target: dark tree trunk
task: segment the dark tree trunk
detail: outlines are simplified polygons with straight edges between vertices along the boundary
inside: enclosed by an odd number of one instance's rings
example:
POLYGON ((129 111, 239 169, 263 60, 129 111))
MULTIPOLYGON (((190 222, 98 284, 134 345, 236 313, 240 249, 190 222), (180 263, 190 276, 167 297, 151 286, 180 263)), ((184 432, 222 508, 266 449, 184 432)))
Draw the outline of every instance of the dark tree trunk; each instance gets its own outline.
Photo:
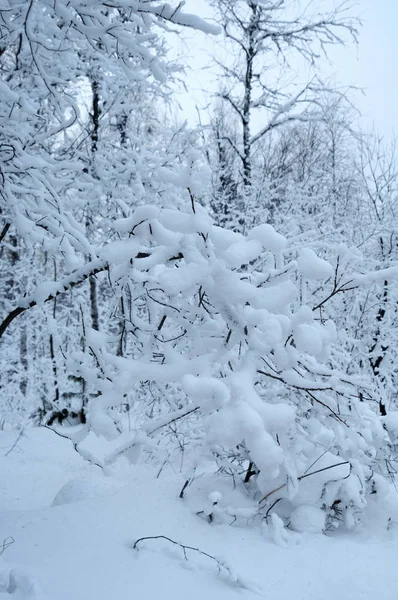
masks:
MULTIPOLYGON (((50 353, 52 368, 54 388, 54 402, 58 405, 60 397, 58 375, 55 352, 54 337, 51 332, 49 339, 50 353)), ((56 296, 53 300, 53 305, 52 316, 55 322, 57 311, 57 301, 56 296)), ((54 280, 57 281, 57 267, 54 259, 54 280)))
MULTIPOLYGON (((91 138, 91 171, 93 176, 97 178, 95 166, 95 155, 98 148, 100 121, 101 112, 100 103, 100 87, 99 82, 95 79, 91 79, 92 101, 92 110, 91 115, 92 127, 90 136, 91 138)), ((91 324, 93 329, 99 331, 99 313, 97 297, 97 281, 94 275, 89 278, 90 300, 90 304, 91 324)), ((86 225, 88 230, 91 226, 91 220, 89 214, 86 225)))
MULTIPOLYGON (((370 356, 369 360, 373 373, 374 377, 383 381, 383 377, 380 373, 380 369, 382 362, 389 347, 382 344, 380 342, 381 331, 380 326, 385 317, 387 308, 388 296, 388 281, 384 281, 384 287, 383 294, 381 298, 382 303, 379 308, 376 316, 377 326, 373 341, 374 342, 370 350, 370 356)), ((384 416, 387 414, 385 404, 379 401, 380 414, 384 416)))

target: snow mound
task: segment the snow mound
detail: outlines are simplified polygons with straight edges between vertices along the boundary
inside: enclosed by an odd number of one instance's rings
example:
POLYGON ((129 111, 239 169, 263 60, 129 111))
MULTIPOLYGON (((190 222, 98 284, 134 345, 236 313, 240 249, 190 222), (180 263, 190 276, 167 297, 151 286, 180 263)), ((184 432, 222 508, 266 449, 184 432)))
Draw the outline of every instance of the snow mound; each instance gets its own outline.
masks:
POLYGON ((14 568, 8 573, 10 574, 1 573, 0 584, 0 599, 5 599, 22 600, 29 599, 46 600, 47 596, 45 596, 34 578, 19 568, 14 568))
MULTIPOLYGON (((3 469, 3 485, 14 498, 25 497, 22 510, 1 509, 3 539, 10 534, 16 541, 7 548, 0 562, 0 600, 63 600, 80 599, 107 600, 130 598, 151 600, 155 598, 229 600, 265 598, 306 600, 310 597, 317 600, 397 600, 398 586, 395 569, 398 546, 397 542, 396 493, 393 489, 389 505, 379 512, 377 497, 386 493, 381 481, 371 499, 373 512, 380 519, 373 530, 358 531, 355 537, 332 532, 327 535, 307 535, 303 544, 302 535, 285 527, 291 513, 291 502, 286 513, 261 514, 261 535, 253 522, 259 509, 248 493, 251 483, 245 484, 236 477, 236 488, 231 479, 216 471, 212 461, 199 466, 182 499, 178 496, 186 475, 166 467, 160 473, 150 464, 132 466, 125 460, 112 467, 112 476, 103 477, 100 471, 79 461, 71 443, 40 427, 22 439, 24 453, 12 453, 0 463, 2 468, 8 461, 13 469, 3 469), (74 475, 65 473, 64 482, 74 477, 79 489, 86 488, 84 495, 101 496, 51 510, 48 505, 48 489, 39 502, 32 489, 45 489, 59 465, 73 467, 74 475), (204 509, 204 501, 223 512, 210 522, 196 514, 204 509), (132 542, 143 538, 147 540, 139 544, 139 552, 132 552, 132 542), (120 481, 124 488, 115 494, 110 493, 120 481), (15 478, 13 472, 16 465, 20 465, 15 478), (256 580, 266 594, 256 587, 256 580), (186 557, 181 545, 186 544, 186 557), (50 454, 46 440, 52 445, 50 454), (46 593, 40 592, 37 581, 46 593), (175 540, 179 546, 165 539, 175 540)), ((320 532, 322 511, 314 509, 310 500, 320 489, 314 486, 306 499, 301 491, 294 499, 298 506, 291 523, 308 532, 308 525, 320 532)), ((315 486, 318 479, 335 478, 349 474, 349 465, 339 465, 302 480, 299 485, 315 486)), ((301 472, 313 472, 342 459, 331 454, 317 459, 309 453, 301 472)), ((311 428, 311 437, 318 439, 321 432, 311 428)), ((74 488, 70 481, 63 489, 74 488)))
POLYGON ((56 506, 73 503, 104 496, 117 492, 124 487, 122 482, 96 474, 87 476, 76 478, 69 481, 63 485, 56 495, 51 506, 56 506))
POLYGON ((315 506, 303 504, 296 507, 291 514, 290 525, 293 530, 300 533, 322 533, 325 527, 325 520, 326 516, 324 511, 315 506))

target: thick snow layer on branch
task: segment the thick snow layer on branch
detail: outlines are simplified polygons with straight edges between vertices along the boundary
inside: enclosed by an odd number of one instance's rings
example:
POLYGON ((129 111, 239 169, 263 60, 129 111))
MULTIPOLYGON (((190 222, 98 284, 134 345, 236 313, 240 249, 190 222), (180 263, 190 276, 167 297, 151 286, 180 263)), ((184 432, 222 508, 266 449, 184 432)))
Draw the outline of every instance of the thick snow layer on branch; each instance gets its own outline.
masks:
POLYGON ((138 10, 140 10, 140 5, 145 12, 150 12, 162 18, 178 25, 186 26, 191 28, 196 29, 208 34, 217 35, 221 32, 221 28, 217 25, 213 25, 205 21, 196 15, 185 13, 181 10, 185 3, 186 2, 181 1, 176 8, 167 3, 150 6, 146 3, 142 3, 138 5, 138 10))
POLYGON ((262 248, 261 243, 253 239, 253 240, 242 242, 238 242, 233 244, 225 251, 224 258, 228 266, 233 267, 239 267, 249 263, 257 258, 261 253, 262 248))
POLYGON ((230 398, 230 393, 228 387, 220 380, 214 378, 202 377, 198 378, 191 375, 185 375, 182 379, 182 386, 187 395, 190 400, 199 405, 206 410, 218 410, 228 403, 230 398))
POLYGON ((202 232, 206 233, 212 225, 211 217, 202 209, 201 211, 199 206, 194 214, 192 210, 188 209, 185 211, 177 211, 169 209, 163 209, 161 216, 160 221, 163 226, 172 231, 188 234, 193 233, 197 234, 202 232))
POLYGON ((105 259, 109 264, 118 264, 135 258, 135 257, 140 247, 139 239, 132 237, 127 239, 118 241, 112 242, 103 247, 99 252, 99 256, 105 259))
POLYGON ((288 306, 297 298, 298 291, 294 283, 290 281, 282 281, 277 285, 264 289, 258 294, 258 305, 256 301, 256 308, 266 308, 268 311, 278 313, 283 313, 284 310, 288 310, 288 306))
POLYGON ((152 220, 157 218, 159 214, 159 210, 156 206, 152 205, 145 205, 139 207, 135 209, 134 213, 129 217, 120 219, 116 219, 112 224, 112 226, 115 231, 127 233, 133 231, 135 227, 141 224, 152 220))
POLYGON ((267 224, 262 224, 255 227, 249 231, 248 236, 249 239, 256 240, 260 242, 265 249, 270 251, 276 253, 280 252, 285 249, 287 245, 287 241, 285 237, 278 233, 271 225, 267 224))
POLYGON ((347 287, 364 285, 364 286, 391 280, 398 280, 398 267, 391 267, 370 272, 363 274, 357 275, 351 280, 347 283, 347 287))
POLYGON ((212 227, 212 237, 213 241, 217 248, 221 250, 225 250, 231 245, 235 243, 242 242, 245 240, 245 236, 237 232, 214 225, 212 227))
POLYGON ((303 248, 300 252, 297 263, 299 270, 304 277, 309 280, 316 280, 330 277, 333 273, 333 268, 331 264, 317 256, 314 251, 308 248, 303 248))

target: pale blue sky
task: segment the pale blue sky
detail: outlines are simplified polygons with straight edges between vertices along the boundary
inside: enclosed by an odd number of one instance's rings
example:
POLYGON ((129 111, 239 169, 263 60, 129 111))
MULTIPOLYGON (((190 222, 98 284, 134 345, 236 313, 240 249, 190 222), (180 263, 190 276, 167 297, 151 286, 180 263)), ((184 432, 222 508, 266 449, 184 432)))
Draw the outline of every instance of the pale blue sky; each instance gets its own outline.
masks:
MULTIPOLYGON (((333 48, 330 54, 333 63, 332 67, 325 66, 325 70, 332 74, 341 85, 351 85, 363 88, 365 94, 357 93, 353 95, 353 100, 364 115, 363 126, 370 129, 373 122, 377 130, 389 139, 395 130, 398 134, 398 0, 358 0, 350 13, 361 18, 364 24, 360 29, 359 45, 349 42, 345 48, 333 48)), ((195 104, 202 106, 206 103, 206 98, 201 91, 201 87, 211 87, 212 77, 204 68, 208 61, 207 55, 212 52, 212 42, 210 37, 199 33, 192 35, 185 34, 186 41, 182 45, 192 72, 187 81, 189 93, 178 95, 183 109, 181 116, 193 121, 196 113, 195 104)), ((185 8, 186 12, 194 12, 204 17, 211 15, 211 11, 204 0, 187 0, 185 8)), ((322 0, 327 4, 330 0, 322 0)))

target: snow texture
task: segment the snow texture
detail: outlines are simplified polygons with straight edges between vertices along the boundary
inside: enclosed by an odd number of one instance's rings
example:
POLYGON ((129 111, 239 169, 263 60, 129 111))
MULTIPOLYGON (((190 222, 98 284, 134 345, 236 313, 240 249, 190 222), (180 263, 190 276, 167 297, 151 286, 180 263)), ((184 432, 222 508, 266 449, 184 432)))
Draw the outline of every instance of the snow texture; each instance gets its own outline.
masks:
POLYGON ((274 600, 296 599, 343 600, 396 600, 398 593, 395 564, 398 547, 398 528, 394 526, 394 515, 387 531, 387 519, 396 500, 383 508, 385 520, 380 521, 380 510, 375 513, 372 527, 359 532, 355 537, 321 533, 324 521, 321 510, 304 502, 292 513, 291 526, 305 535, 286 529, 284 518, 273 512, 261 535, 257 529, 245 526, 256 516, 255 506, 250 506, 245 490, 240 485, 234 490, 225 477, 216 481, 213 474, 200 476, 187 490, 184 500, 177 498, 183 479, 170 468, 157 477, 150 467, 129 466, 123 461, 109 471, 106 478, 114 482, 115 486, 88 485, 90 493, 78 494, 79 502, 51 505, 59 489, 68 489, 68 481, 104 481, 98 467, 90 466, 80 458, 68 441, 45 429, 32 430, 21 438, 16 449, 5 457, 6 452, 15 442, 15 432, 0 432, 0 465, 3 483, 0 495, 0 526, 4 538, 11 534, 16 541, 4 551, 0 566, 0 598, 51 600, 128 598, 132 595, 143 600, 152 600, 156 597, 201 600, 206 597, 226 600, 243 595, 247 600, 270 594, 274 600), (138 551, 131 548, 138 537, 162 535, 209 553, 224 565, 220 572, 215 562, 188 549, 186 560, 182 549, 163 540, 143 542, 138 551), (212 505, 217 501, 226 519, 211 524, 198 516, 196 506, 201 497, 212 505), (313 530, 321 534, 307 537, 313 530))

